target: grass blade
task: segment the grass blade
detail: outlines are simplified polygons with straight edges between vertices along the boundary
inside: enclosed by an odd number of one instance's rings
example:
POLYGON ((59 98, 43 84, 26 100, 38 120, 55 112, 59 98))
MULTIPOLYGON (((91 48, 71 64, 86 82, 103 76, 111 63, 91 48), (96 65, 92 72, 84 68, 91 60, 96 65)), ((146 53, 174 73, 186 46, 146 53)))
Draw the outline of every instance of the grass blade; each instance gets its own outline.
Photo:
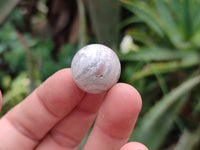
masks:
POLYGON ((162 98, 156 105, 152 107, 148 113, 144 116, 139 125, 135 130, 130 140, 133 141, 138 141, 143 143, 148 146, 149 149, 154 150, 158 150, 162 144, 162 143, 165 138, 167 133, 170 129, 172 123, 173 123, 174 119, 177 115, 181 107, 185 102, 185 94, 189 92, 196 86, 200 83, 200 75, 196 76, 191 79, 182 83, 182 84, 162 98))
POLYGON ((141 22, 141 20, 136 16, 132 16, 134 17, 131 17, 127 19, 120 23, 119 29, 121 29, 125 27, 130 24, 135 23, 141 22))
POLYGON ((138 48, 140 49, 136 52, 129 53, 125 55, 119 54, 119 57, 121 61, 155 61, 163 61, 178 60, 187 58, 188 56, 192 56, 196 58, 198 54, 196 52, 190 51, 182 51, 174 50, 162 47, 155 46, 153 47, 146 47, 138 48))
POLYGON ((141 2, 135 2, 125 1, 121 1, 123 2, 122 5, 123 6, 132 12, 136 14, 135 15, 150 26, 159 36, 163 37, 164 35, 164 34, 161 28, 160 27, 160 23, 158 19, 158 17, 153 9, 146 4, 147 3, 141 2))
POLYGON ((96 38, 98 43, 104 44, 114 49, 117 48, 119 37, 118 29, 120 22, 120 8, 117 0, 99 0, 101 1, 95 0, 87 0, 85 1, 89 12, 89 16, 91 21, 92 27, 95 33, 96 38))
POLYGON ((183 134, 180 138, 178 143, 174 149, 175 150, 193 150, 196 145, 200 142, 200 127, 199 127, 196 132, 192 133, 187 130, 185 130, 183 134))
POLYGON ((5 19, 16 5, 18 4, 20 0, 0 0, 0 24, 2 24, 5 19))
POLYGON ((178 48, 183 46, 183 41, 182 41, 183 39, 181 35, 182 35, 179 31, 177 24, 177 23, 173 17, 169 9, 165 3, 163 1, 159 0, 155 0, 156 7, 161 19, 162 27, 165 33, 168 37, 171 42, 177 47, 178 47, 178 48))
POLYGON ((176 70, 183 68, 188 68, 200 64, 198 55, 192 54, 191 55, 187 57, 183 57, 182 60, 166 62, 151 63, 146 66, 144 66, 144 69, 135 73, 132 76, 130 80, 133 82, 140 79, 154 74, 155 71, 160 74, 165 73, 178 71, 176 70))

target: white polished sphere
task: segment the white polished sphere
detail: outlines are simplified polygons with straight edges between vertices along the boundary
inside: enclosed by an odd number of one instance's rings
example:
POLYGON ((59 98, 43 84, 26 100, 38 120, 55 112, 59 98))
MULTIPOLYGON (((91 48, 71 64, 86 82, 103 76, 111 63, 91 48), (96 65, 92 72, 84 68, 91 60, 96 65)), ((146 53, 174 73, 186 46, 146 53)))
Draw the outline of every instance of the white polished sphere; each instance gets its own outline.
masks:
POLYGON ((86 46, 79 50, 74 57, 72 61, 71 67, 73 80, 77 85, 79 88, 88 93, 97 94, 102 93, 106 91, 112 87, 118 80, 120 76, 121 71, 121 67, 120 62, 117 56, 114 51, 107 47, 103 45, 99 44, 93 44, 86 46))

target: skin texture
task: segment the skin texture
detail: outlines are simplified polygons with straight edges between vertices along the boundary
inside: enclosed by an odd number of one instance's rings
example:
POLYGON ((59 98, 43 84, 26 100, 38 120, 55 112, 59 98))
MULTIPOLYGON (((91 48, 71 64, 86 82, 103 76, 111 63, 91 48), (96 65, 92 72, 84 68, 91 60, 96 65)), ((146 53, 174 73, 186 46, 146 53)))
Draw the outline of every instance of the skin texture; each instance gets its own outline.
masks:
MULTIPOLYGON (((91 149, 100 150, 119 150, 121 147, 121 150, 147 150, 146 147, 139 143, 130 143, 126 144, 128 138, 131 133, 142 105, 141 98, 138 92, 131 86, 123 83, 119 83, 114 86, 106 93, 93 95, 94 94, 88 94, 79 89, 73 81, 72 78, 70 69, 62 69, 49 78, 39 87, 23 101, 12 109, 0 119, 0 150, 14 150, 16 147, 21 150, 69 150, 76 150, 84 136, 96 118, 93 129, 83 149, 84 150, 93 150, 91 149)), ((2 99, 0 93, 0 105, 2 99)))
POLYGON ((126 144, 119 150, 148 150, 143 144, 136 142, 131 142, 126 144))

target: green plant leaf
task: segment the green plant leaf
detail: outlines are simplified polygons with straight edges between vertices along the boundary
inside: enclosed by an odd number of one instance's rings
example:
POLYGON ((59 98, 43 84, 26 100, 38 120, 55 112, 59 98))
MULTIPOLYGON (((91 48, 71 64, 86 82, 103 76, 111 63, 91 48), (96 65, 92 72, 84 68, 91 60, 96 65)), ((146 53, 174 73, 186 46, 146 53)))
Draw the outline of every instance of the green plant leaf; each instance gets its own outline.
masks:
POLYGON ((152 46, 153 44, 152 40, 150 40, 152 39, 148 37, 149 35, 150 34, 142 29, 136 28, 131 28, 126 30, 126 34, 131 36, 133 40, 137 42, 142 43, 147 46, 152 46))
POLYGON ((118 38, 119 33, 118 29, 120 21, 120 8, 118 2, 119 1, 113 0, 86 0, 86 6, 88 7, 90 20, 91 20, 92 27, 95 33, 96 38, 98 43, 104 44, 114 49, 117 48, 119 37, 118 38))
POLYGON ((176 20, 178 23, 179 28, 182 29, 182 25, 184 24, 184 11, 180 0, 167 0, 169 1, 165 1, 168 6, 171 10, 172 14, 174 15, 176 20))
POLYGON ((165 3, 161 0, 154 0, 159 14, 161 16, 160 18, 162 21, 163 28, 165 28, 165 31, 168 32, 175 34, 177 34, 177 30, 178 32, 176 24, 168 8, 165 3))
POLYGON ((200 14, 199 16, 200 12, 200 5, 196 5, 197 7, 195 12, 193 13, 195 14, 194 21, 194 27, 195 31, 199 30, 200 28, 200 14))
POLYGON ((78 10, 80 23, 79 24, 79 48, 81 48, 87 44, 88 43, 88 39, 86 29, 87 31, 86 22, 86 14, 84 4, 82 0, 77 0, 78 10))
POLYGON ((120 23, 119 29, 120 28, 121 29, 125 27, 130 24, 135 23, 141 22, 141 20, 136 16, 132 16, 134 17, 131 17, 127 19, 120 23))
POLYGON ((0 116, 4 114, 10 109, 21 101, 28 95, 29 90, 28 86, 29 88, 30 81, 26 72, 22 72, 13 80, 12 81, 12 82, 10 86, 10 90, 9 90, 5 93, 3 94, 2 111, 0 114, 0 116))
POLYGON ((149 48, 148 47, 144 48, 140 48, 138 51, 129 53, 125 55, 119 54, 119 57, 121 61, 163 61, 176 59, 176 56, 175 56, 173 51, 161 48, 156 47, 152 48, 153 47, 149 48))
POLYGON ((162 47, 155 46, 151 47, 141 47, 135 52, 131 52, 127 54, 124 55, 119 53, 118 54, 121 61, 149 61, 147 62, 154 61, 165 61, 176 60, 185 59, 190 56, 196 58, 195 56, 198 56, 198 53, 193 51, 183 51, 166 48, 162 47))
POLYGON ((158 16, 152 8, 148 6, 149 5, 143 2, 135 1, 137 2, 129 1, 124 0, 122 4, 123 6, 129 10, 137 15, 141 20, 149 25, 159 36, 163 37, 164 35, 162 28, 160 26, 160 22, 158 16))
POLYGON ((158 150, 162 144, 162 143, 170 129, 171 128, 175 118, 180 110, 180 109, 185 102, 186 94, 191 91, 194 87, 200 84, 200 75, 197 76, 184 82, 172 91, 165 96, 150 109, 148 113, 144 116, 139 125, 134 131, 134 133, 129 140, 134 141, 138 141, 144 143, 149 149, 154 150, 158 150))
POLYGON ((164 2, 159 0, 155 0, 155 2, 158 12, 159 13, 162 24, 162 28, 163 28, 166 34, 167 36, 168 34, 169 39, 171 39, 176 45, 176 43, 181 41, 181 37, 178 29, 174 19, 173 19, 172 15, 169 10, 165 3, 164 2))
POLYGON ((182 55, 182 58, 179 60, 172 61, 172 60, 168 62, 160 62, 150 63, 145 66, 144 67, 143 69, 139 71, 134 73, 131 78, 131 82, 132 82, 151 75, 154 75, 154 72, 156 72, 160 74, 164 73, 173 72, 177 71, 177 69, 186 68, 188 68, 199 64, 200 63, 198 54, 192 53, 185 54, 187 55, 182 55))
POLYGON ((192 133, 190 131, 186 130, 184 132, 180 138, 177 144, 174 149, 175 150, 193 150, 196 145, 200 142, 200 127, 199 127, 196 132, 192 133))
POLYGON ((12 10, 19 2, 21 0, 0 0, 0 25, 2 23, 12 10))
POLYGON ((200 24, 199 21, 199 9, 200 3, 196 1, 182 0, 164 0, 140 1, 122 0, 122 5, 126 8, 132 12, 140 19, 150 27, 155 33, 162 38, 167 38, 174 47, 178 49, 188 50, 192 48, 196 48, 197 42, 195 41, 196 46, 191 39, 196 33, 199 29, 200 24))

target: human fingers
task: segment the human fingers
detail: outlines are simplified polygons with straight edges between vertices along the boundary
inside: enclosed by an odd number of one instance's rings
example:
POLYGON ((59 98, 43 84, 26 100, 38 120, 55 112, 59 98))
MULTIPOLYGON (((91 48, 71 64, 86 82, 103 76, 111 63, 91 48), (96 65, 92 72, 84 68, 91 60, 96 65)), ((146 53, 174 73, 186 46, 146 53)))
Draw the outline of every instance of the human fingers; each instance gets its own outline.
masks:
POLYGON ((51 150, 67 150, 65 149, 72 150, 77 149, 80 144, 80 143, 91 126, 94 121, 99 108, 103 100, 105 93, 104 94, 100 94, 96 95, 92 94, 87 94, 77 107, 67 116, 55 126, 52 130, 44 139, 36 149, 37 150, 42 150, 46 149, 51 150))
POLYGON ((37 89, 21 103, 5 115, 0 121, 0 139, 1 143, 0 145, 0 149, 12 150, 16 148, 22 150, 33 149, 37 145, 39 140, 41 140, 52 127, 56 124, 65 116, 71 112, 74 108, 81 100, 84 97, 85 93, 78 88, 72 80, 71 71, 70 69, 64 69, 59 71, 49 78, 37 89))
POLYGON ((119 150, 148 150, 148 148, 142 144, 137 142, 130 142, 126 144, 119 150))
POLYGON ((84 150, 93 150, 91 149, 100 150, 119 150, 127 141, 131 133, 141 108, 142 103, 140 95, 134 88, 129 85, 121 83, 119 83, 114 86, 107 94, 105 98, 105 100, 101 107, 92 131, 83 149, 84 150))

